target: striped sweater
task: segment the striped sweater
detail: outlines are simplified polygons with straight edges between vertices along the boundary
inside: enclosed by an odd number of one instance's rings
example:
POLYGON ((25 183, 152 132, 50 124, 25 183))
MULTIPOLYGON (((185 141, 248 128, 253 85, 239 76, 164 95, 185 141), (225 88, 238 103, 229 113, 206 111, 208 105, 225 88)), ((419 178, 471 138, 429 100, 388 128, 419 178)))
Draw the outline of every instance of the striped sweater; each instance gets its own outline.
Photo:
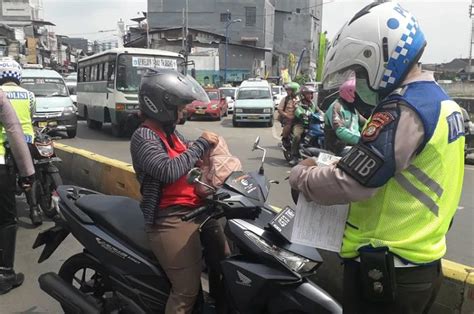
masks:
POLYGON ((193 168, 198 160, 203 156, 204 152, 210 148, 210 144, 202 137, 191 143, 186 141, 176 130, 175 133, 188 147, 186 151, 177 157, 172 159, 170 158, 162 140, 154 131, 144 127, 139 127, 134 133, 131 139, 131 144, 130 148, 133 166, 140 184, 141 188, 142 199, 140 204, 145 220, 145 224, 152 225, 155 220, 155 212, 160 202, 161 190, 163 185, 169 184, 175 182, 193 168))

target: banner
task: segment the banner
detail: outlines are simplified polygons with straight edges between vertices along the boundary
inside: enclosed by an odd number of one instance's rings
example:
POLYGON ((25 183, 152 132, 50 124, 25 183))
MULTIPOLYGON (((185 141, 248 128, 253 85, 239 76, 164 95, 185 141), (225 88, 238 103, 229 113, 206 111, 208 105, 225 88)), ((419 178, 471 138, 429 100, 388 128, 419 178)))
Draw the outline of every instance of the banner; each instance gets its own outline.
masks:
POLYGON ((320 82, 322 79, 323 69, 325 60, 327 43, 328 43, 327 38, 326 36, 327 32, 324 32, 320 34, 319 47, 318 53, 319 53, 318 59, 317 72, 316 81, 320 82))

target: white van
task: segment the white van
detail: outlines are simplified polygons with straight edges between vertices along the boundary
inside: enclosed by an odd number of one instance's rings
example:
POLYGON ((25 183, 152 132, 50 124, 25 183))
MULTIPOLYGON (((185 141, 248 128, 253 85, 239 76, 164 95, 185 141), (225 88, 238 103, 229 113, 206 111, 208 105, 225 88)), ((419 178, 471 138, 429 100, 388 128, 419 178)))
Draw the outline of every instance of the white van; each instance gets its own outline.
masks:
POLYGON ((269 83, 265 80, 257 79, 250 79, 243 82, 242 83, 238 90, 234 105, 233 126, 237 127, 244 123, 248 123, 257 122, 264 123, 269 127, 273 127, 274 106, 271 87, 269 83))

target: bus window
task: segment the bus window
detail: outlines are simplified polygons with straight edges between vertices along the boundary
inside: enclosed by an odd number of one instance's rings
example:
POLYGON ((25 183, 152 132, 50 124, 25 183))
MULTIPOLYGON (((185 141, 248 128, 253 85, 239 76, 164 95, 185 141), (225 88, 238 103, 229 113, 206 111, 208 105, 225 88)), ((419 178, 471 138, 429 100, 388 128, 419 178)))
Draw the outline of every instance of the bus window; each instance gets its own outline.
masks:
POLYGON ((84 81, 87 82, 91 81, 90 78, 90 67, 88 66, 84 68, 84 81))
POLYGON ((140 85, 142 75, 145 73, 147 68, 170 68, 178 71, 178 63, 181 63, 182 59, 171 58, 155 56, 143 56, 137 55, 123 54, 118 57, 117 80, 117 90, 124 92, 137 93, 140 85))
POLYGON ((103 63, 102 63, 98 65, 98 69, 97 78, 98 81, 102 81, 103 79, 103 63))
POLYGON ((92 67, 91 65, 91 77, 90 81, 96 81, 97 79, 97 65, 93 65, 92 67))
POLYGON ((108 67, 108 71, 107 80, 108 81, 107 86, 110 88, 114 88, 115 74, 114 75, 115 69, 115 64, 114 62, 110 62, 108 67))

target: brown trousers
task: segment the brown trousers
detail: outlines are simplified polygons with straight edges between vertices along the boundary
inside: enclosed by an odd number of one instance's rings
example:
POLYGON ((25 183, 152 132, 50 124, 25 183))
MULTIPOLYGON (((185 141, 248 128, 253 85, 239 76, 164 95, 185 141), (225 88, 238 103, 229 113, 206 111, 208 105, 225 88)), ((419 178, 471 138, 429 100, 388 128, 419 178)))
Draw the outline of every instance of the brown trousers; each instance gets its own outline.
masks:
POLYGON ((225 293, 223 287, 220 263, 230 252, 222 227, 218 221, 214 220, 207 222, 200 234, 199 227, 203 220, 198 218, 185 222, 181 220, 181 216, 189 212, 189 208, 175 207, 160 211, 160 216, 152 227, 146 231, 150 242, 151 248, 170 281, 172 286, 169 298, 166 305, 165 314, 185 314, 192 313, 194 305, 200 290, 203 252, 201 247, 204 247, 204 256, 209 267, 209 279, 210 295, 215 298, 218 311, 221 304, 225 304, 225 293))

